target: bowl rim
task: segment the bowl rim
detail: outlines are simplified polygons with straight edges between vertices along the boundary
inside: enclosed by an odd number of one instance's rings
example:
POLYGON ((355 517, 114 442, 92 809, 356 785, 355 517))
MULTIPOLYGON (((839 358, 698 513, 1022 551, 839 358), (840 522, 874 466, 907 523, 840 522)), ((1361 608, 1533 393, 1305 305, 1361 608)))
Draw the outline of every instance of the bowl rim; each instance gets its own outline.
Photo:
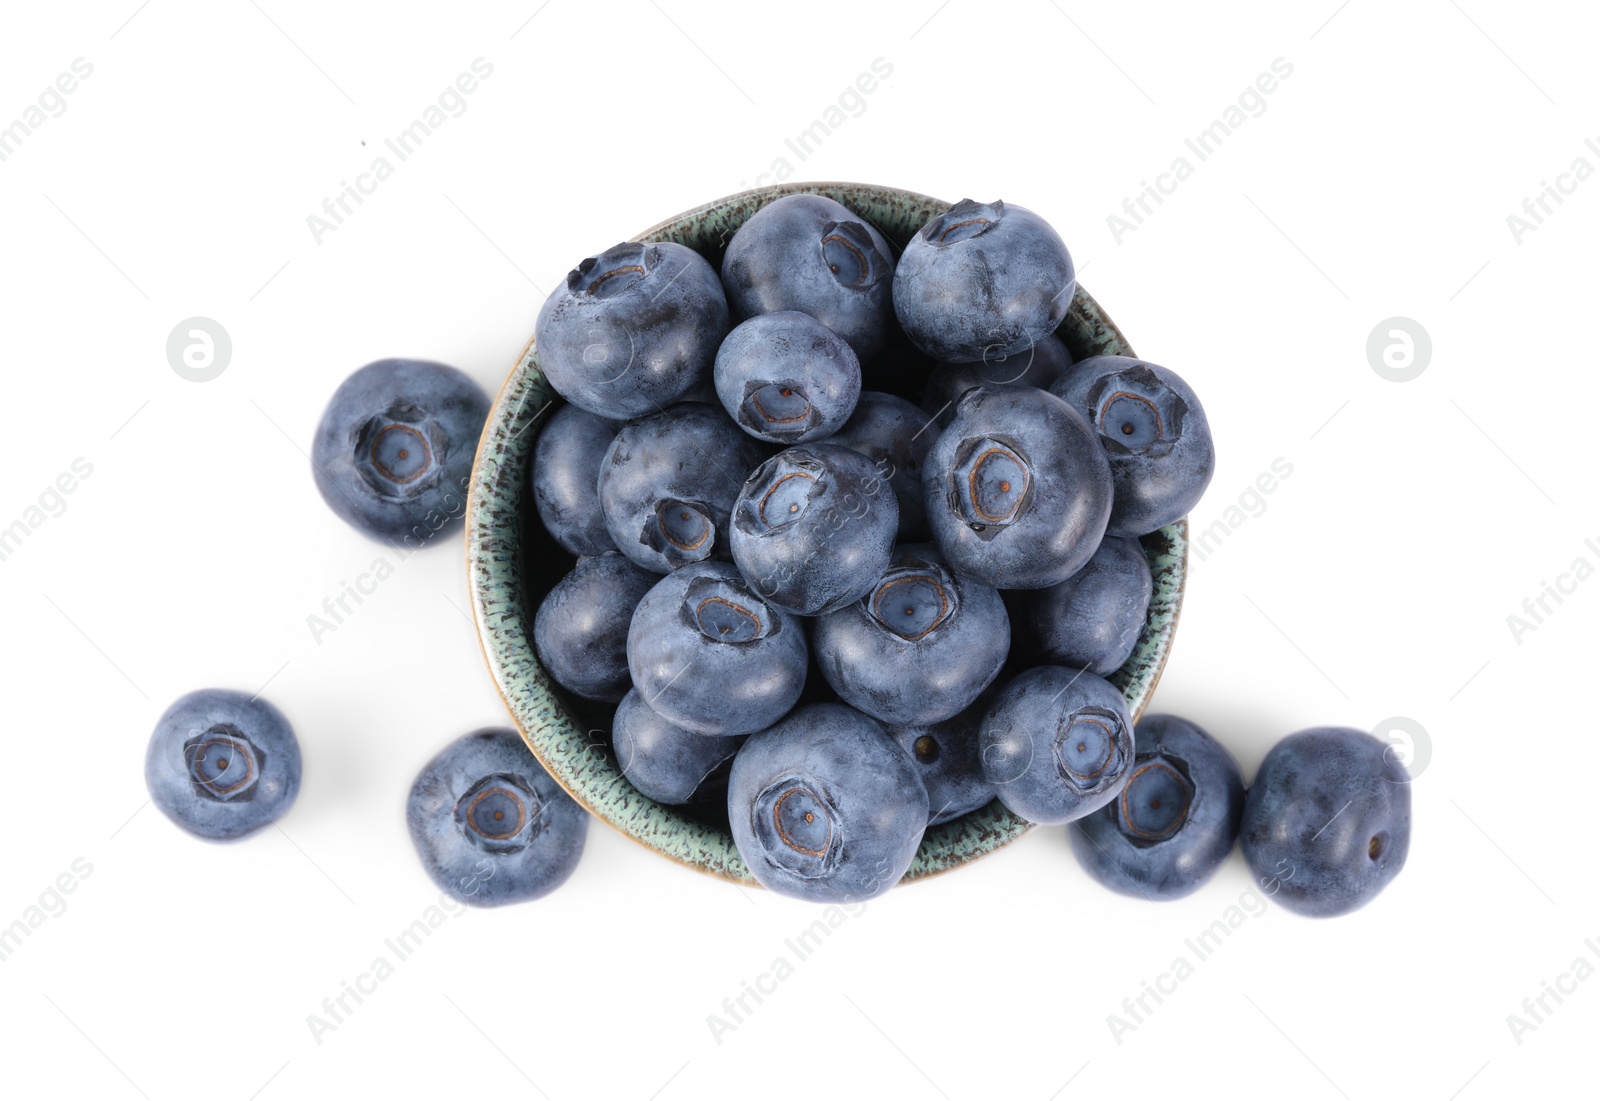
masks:
MULTIPOLYGON (((534 336, 530 335, 497 391, 475 450, 466 503, 464 540, 469 600, 477 639, 492 681, 515 729, 538 763, 587 812, 640 846, 710 877, 744 886, 760 886, 733 852, 733 862, 743 874, 690 857, 637 833, 637 814, 626 821, 599 807, 563 765, 545 752, 531 729, 536 719, 514 703, 510 681, 522 673, 508 667, 515 658, 501 649, 514 643, 494 640, 490 617, 501 613, 490 605, 489 582, 480 583, 480 575, 492 570, 490 548, 500 539, 493 531, 492 481, 490 454, 512 409, 506 405, 514 389, 527 386, 529 372, 536 369, 534 336)), ((1108 679, 1123 692, 1134 722, 1142 715, 1169 659, 1188 578, 1188 517, 1141 539, 1156 575, 1151 606, 1133 658, 1108 679), (1143 654, 1144 664, 1135 675, 1121 676, 1143 654), (1152 540, 1166 545, 1165 552, 1152 549, 1152 540), (1157 572, 1156 558, 1171 562, 1157 572)), ((747 190, 704 203, 657 223, 628 239, 637 243, 658 239, 664 231, 752 202, 755 210, 781 197, 798 194, 823 194, 856 209, 844 196, 878 195, 941 212, 953 204, 901 188, 849 182, 810 181, 781 183, 747 190)), ((926 836, 912 868, 896 886, 938 875, 1001 849, 1035 827, 993 801, 986 807, 928 830, 930 834, 964 823, 971 824, 971 851, 951 852, 925 864, 926 836)), ((1058 333, 1072 324, 1086 329, 1097 354, 1135 355, 1122 332, 1079 282, 1070 309, 1058 333)), ((531 611, 523 604, 510 612, 527 622, 524 660, 542 688, 542 707, 574 730, 582 725, 566 708, 531 651, 531 611)), ((545 410, 564 402, 553 392, 512 440, 531 427, 545 410)), ((633 792, 653 813, 671 818, 676 811, 633 792)), ((520 572, 520 534, 513 532, 511 571, 520 572)), ((597 759, 610 752, 603 742, 592 742, 597 759)), ((525 466, 514 472, 520 482, 526 473, 525 466)))

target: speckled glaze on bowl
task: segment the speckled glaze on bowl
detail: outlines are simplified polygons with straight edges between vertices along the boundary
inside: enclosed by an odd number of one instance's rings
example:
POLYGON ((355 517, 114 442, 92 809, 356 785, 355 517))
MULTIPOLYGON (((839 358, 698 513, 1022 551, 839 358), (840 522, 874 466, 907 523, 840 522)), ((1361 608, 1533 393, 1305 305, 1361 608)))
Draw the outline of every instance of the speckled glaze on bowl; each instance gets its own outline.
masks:
MULTIPOLYGON (((544 380, 530 339, 491 410, 473 470, 466 521, 468 579, 477 629, 490 671, 523 739, 550 774, 595 816, 658 853, 703 872, 743 884, 754 884, 728 833, 642 796, 622 775, 611 755, 605 731, 589 729, 563 700, 536 660, 531 636, 539 596, 556 578, 538 576, 538 564, 524 559, 542 537, 531 498, 529 470, 539 423, 560 399, 544 380)), ((729 238, 759 208, 786 194, 806 193, 828 195, 875 224, 898 249, 929 219, 951 204, 901 189, 848 183, 808 183, 773 186, 740 193, 689 211, 638 234, 636 241, 670 240, 698 250, 717 264, 729 238)), ((1143 539, 1155 582, 1145 628, 1129 661, 1109 679, 1123 691, 1135 719, 1143 710, 1166 663, 1178 617, 1187 565, 1187 525, 1183 520, 1143 539)), ((943 872, 1001 847, 1032 827, 996 803, 928 831, 905 879, 912 880, 943 872)), ((1080 284, 1059 333, 1076 360, 1097 354, 1134 354, 1122 334, 1080 284)), ((552 559, 551 570, 564 569, 564 559, 552 559)))

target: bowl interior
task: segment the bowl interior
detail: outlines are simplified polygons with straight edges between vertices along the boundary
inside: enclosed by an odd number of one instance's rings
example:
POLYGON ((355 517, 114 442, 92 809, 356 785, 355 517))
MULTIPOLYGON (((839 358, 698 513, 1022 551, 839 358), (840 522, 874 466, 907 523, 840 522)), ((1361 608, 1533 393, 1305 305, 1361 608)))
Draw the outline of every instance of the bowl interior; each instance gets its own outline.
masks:
MULTIPOLYGON (((574 562, 543 530, 531 498, 530 465, 539 427, 560 399, 546 382, 530 339, 491 410, 474 466, 466 523, 469 582, 477 628, 490 671, 525 742, 551 775, 593 814, 656 852, 702 871, 742 883, 754 883, 715 808, 680 808, 659 804, 641 795, 621 774, 609 745, 609 711, 572 699, 554 685, 536 661, 532 621, 542 598, 574 562)), ((927 220, 951 205, 919 194, 875 185, 816 183, 782 185, 741 193, 686 212, 637 235, 637 241, 671 240, 700 251, 717 268, 730 236, 760 207, 789 193, 829 195, 875 225, 898 250, 927 220)), ((1187 554, 1187 525, 1183 521, 1143 538, 1155 583, 1147 620, 1130 660, 1109 678, 1124 694, 1135 719, 1143 711, 1168 655, 1181 601, 1187 554)), ((981 810, 928 830, 906 878, 914 879, 942 872, 1002 846, 1031 827, 996 801, 981 810)), ((1080 284, 1059 334, 1076 360, 1097 354, 1134 354, 1120 332, 1080 284)))

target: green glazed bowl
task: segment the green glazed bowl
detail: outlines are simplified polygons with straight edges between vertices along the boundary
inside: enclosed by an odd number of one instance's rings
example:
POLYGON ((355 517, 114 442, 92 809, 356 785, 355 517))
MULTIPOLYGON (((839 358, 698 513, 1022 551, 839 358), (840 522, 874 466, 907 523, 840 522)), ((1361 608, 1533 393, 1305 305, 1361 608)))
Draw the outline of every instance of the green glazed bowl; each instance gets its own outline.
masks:
MULTIPOLYGON (((541 420, 561 401, 545 381, 531 338, 498 396, 481 439, 472 476, 466 521, 468 579, 476 625, 491 674, 521 735, 539 761, 572 796, 598 818, 654 851, 695 869, 742 884, 755 884, 726 829, 643 796, 623 777, 610 750, 607 732, 592 727, 538 665, 533 644, 533 621, 539 602, 572 561, 542 531, 532 499, 529 468, 541 420)), ((877 226, 897 249, 949 203, 895 188, 847 183, 804 183, 766 187, 723 198, 677 216, 637 235, 636 242, 670 240, 700 251, 717 266, 728 239, 758 209, 782 196, 801 193, 830 196, 877 226)), ((1143 712, 1168 656, 1180 608, 1187 563, 1187 525, 1183 520, 1142 539, 1155 582, 1146 625, 1129 661, 1109 678, 1124 694, 1135 719, 1143 712)), ((928 830, 905 879, 913 880, 943 872, 992 851, 1024 834, 1031 826, 995 801, 982 809, 928 830)), ((1120 331, 1080 284, 1059 333, 1076 360, 1098 354, 1134 354, 1120 331)))

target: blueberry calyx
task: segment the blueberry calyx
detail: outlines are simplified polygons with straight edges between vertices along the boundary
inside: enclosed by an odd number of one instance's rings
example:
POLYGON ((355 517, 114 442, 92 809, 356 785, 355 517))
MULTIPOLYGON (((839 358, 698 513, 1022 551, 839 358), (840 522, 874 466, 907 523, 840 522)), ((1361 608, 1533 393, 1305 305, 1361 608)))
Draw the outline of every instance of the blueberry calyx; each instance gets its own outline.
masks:
POLYGON ((1108 450, 1114 453, 1139 453, 1169 449, 1181 436, 1188 405, 1177 393, 1143 364, 1105 377, 1100 382, 1091 398, 1097 410, 1096 426, 1108 450))
POLYGON ((1122 720, 1110 710, 1096 707, 1085 707, 1068 714, 1061 723, 1055 746, 1056 761, 1059 774, 1066 782, 1086 792, 1091 792, 1099 788, 1108 776, 1115 776, 1122 770, 1122 720))
POLYGON ((248 802, 254 800, 258 778, 266 759, 258 747, 235 726, 226 723, 215 725, 185 741, 183 751, 195 793, 204 798, 219 802, 248 802))
POLYGON ((935 630, 955 613, 958 603, 955 587, 949 575, 941 567, 925 564, 914 564, 904 567, 892 567, 866 598, 872 617, 887 630, 907 641, 917 641, 935 630))
POLYGON ((937 247, 943 247, 959 243, 985 233, 998 223, 1005 213, 1005 204, 998 200, 993 203, 980 203, 970 199, 964 199, 942 214, 931 220, 919 233, 929 243, 937 247))
POLYGON ((789 452, 775 457, 759 468, 752 477, 754 484, 749 498, 755 507, 739 509, 736 520, 747 533, 764 536, 777 532, 805 516, 815 498, 827 488, 826 469, 820 462, 801 453, 789 452))
POLYGON ((482 850, 495 853, 515 852, 525 847, 542 828, 542 803, 522 777, 509 773, 496 773, 484 777, 474 783, 456 803, 455 816, 458 829, 467 841, 482 850))
POLYGON ((824 261, 836 281, 845 288, 865 292, 891 273, 891 265, 876 246, 866 228, 855 222, 830 222, 824 226, 820 244, 824 261))
POLYGON ((772 633, 775 619, 764 604, 751 598, 751 594, 742 586, 716 577, 703 577, 691 582, 685 594, 684 608, 700 633, 712 641, 725 644, 737 644, 758 641, 772 633))
POLYGON ((421 409, 408 405, 401 405, 369 418, 357 432, 354 451, 355 466, 369 486, 383 496, 397 498, 414 496, 437 483, 447 444, 443 435, 421 409))
POLYGON ((959 513, 976 532, 1011 525, 1024 514, 1032 498, 1033 479, 1031 466, 1023 452, 1015 446, 990 437, 980 437, 964 441, 960 447, 954 471, 954 500, 959 513))
POLYGON ((774 863, 800 878, 819 878, 830 873, 837 864, 842 840, 837 825, 835 808, 824 787, 811 777, 792 773, 767 785, 755 799, 752 809, 752 825, 758 837, 765 837, 764 851, 774 863))
POLYGON ((649 245, 632 242, 623 242, 581 262, 568 276, 568 289, 574 293, 604 299, 614 297, 632 289, 647 279, 659 261, 660 251, 649 245))
POLYGON ((665 557, 675 566, 705 560, 711 553, 715 542, 716 526, 700 505, 673 499, 664 499, 658 503, 653 515, 647 522, 639 542, 665 557))
POLYGON ((1136 846, 1145 847, 1173 836, 1185 825, 1195 792, 1194 784, 1187 773, 1187 765, 1179 759, 1159 755, 1135 760, 1135 766, 1119 798, 1115 820, 1120 830, 1136 846))
POLYGON ((798 437, 813 428, 820 420, 804 388, 794 380, 749 384, 739 417, 742 426, 756 430, 767 436, 782 438, 798 437))

